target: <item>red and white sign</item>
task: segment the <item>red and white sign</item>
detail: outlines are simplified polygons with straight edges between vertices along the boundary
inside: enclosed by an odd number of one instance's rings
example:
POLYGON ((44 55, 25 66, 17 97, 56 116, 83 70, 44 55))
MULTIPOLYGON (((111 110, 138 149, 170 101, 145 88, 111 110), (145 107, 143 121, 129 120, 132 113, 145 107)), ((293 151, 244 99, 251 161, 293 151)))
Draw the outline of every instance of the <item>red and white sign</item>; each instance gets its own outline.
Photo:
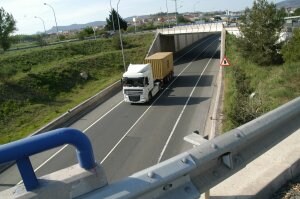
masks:
POLYGON ((221 66, 230 66, 230 63, 226 57, 224 55, 224 57, 221 63, 221 66))

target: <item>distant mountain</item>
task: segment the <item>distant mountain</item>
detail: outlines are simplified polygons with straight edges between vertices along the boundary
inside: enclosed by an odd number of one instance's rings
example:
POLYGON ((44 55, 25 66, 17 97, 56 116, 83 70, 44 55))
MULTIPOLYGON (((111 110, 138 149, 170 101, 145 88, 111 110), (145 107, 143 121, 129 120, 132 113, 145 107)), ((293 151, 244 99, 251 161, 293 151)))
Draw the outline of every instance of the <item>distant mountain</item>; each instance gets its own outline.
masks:
POLYGON ((286 0, 281 2, 280 2, 275 5, 279 8, 300 8, 300 0, 286 0))
MULTIPOLYGON (((84 24, 74 24, 66 26, 58 26, 58 30, 61 31, 67 31, 78 30, 83 29, 87 27, 99 26, 103 26, 107 24, 106 23, 105 21, 94 21, 96 22, 92 22, 84 24)), ((55 26, 45 32, 49 33, 47 34, 56 33, 56 28, 55 26)))

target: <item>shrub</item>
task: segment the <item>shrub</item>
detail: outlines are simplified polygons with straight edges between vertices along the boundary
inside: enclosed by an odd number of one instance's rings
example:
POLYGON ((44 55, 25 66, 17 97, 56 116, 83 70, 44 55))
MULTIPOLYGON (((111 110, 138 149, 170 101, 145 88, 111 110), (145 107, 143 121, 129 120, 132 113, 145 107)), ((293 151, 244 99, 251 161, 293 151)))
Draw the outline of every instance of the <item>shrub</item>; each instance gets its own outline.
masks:
POLYGON ((285 62, 295 62, 300 61, 300 29, 295 29, 292 36, 291 40, 290 40, 283 46, 282 51, 283 57, 285 62))

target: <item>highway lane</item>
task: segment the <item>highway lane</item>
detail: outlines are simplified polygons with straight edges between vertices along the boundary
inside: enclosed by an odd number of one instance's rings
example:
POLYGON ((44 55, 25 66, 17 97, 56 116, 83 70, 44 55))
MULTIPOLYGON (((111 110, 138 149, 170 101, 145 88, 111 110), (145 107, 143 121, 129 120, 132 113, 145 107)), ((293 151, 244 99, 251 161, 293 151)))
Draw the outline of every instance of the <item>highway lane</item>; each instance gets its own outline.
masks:
MULTIPOLYGON (((108 176, 108 180, 112 181, 128 175, 136 171, 154 164, 157 162, 172 130, 183 108, 202 72, 203 74, 195 89, 177 126, 174 131, 174 136, 170 141, 162 157, 164 159, 178 153, 184 148, 191 147, 184 143, 182 139, 182 135, 189 133, 191 129, 202 129, 205 122, 201 122, 202 128, 198 123, 198 113, 193 111, 197 110, 207 112, 210 102, 211 93, 214 88, 208 89, 210 92, 204 92, 203 96, 198 96, 202 89, 202 85, 211 85, 215 74, 206 75, 204 68, 207 65, 206 71, 211 71, 213 61, 207 64, 219 44, 217 40, 218 36, 212 36, 193 45, 193 46, 182 51, 175 56, 175 60, 178 59, 175 68, 175 76, 179 77, 165 90, 160 93, 161 95, 152 106, 144 105, 132 105, 122 102, 122 94, 119 93, 93 111, 82 118, 71 126, 84 131, 88 135, 92 142, 96 159, 100 163, 105 158, 103 165, 108 176), (183 132, 177 137, 177 131, 183 132), (185 120, 189 121, 185 125, 185 120)), ((77 162, 74 148, 69 146, 62 149, 58 148, 36 155, 31 158, 34 167, 38 176, 44 175, 65 167, 69 166, 77 162)), ((17 169, 13 166, 0 176, 0 189, 7 188, 21 180, 20 179, 17 169)), ((207 116, 200 114, 199 115, 205 120, 207 116)))
POLYGON ((213 89, 213 82, 218 70, 215 69, 219 64, 212 62, 210 58, 217 54, 216 49, 219 44, 215 40, 205 51, 205 53, 201 54, 202 46, 196 49, 197 53, 190 53, 194 56, 187 60, 193 59, 196 55, 197 60, 177 65, 177 69, 181 72, 184 67, 184 71, 173 83, 153 104, 149 110, 118 146, 102 164, 107 174, 109 181, 114 181, 147 167, 151 166, 162 160, 169 158, 179 153, 184 149, 192 148, 192 145, 184 142, 183 137, 195 130, 199 130, 203 132, 205 125, 213 89))

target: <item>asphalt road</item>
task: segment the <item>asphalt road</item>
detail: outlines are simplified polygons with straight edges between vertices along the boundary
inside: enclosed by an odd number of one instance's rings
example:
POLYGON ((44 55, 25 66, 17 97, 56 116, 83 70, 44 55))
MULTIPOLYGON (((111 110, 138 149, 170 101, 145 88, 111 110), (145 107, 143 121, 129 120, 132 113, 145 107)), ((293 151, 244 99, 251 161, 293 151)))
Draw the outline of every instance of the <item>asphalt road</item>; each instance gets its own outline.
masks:
MULTIPOLYGON (((214 35, 199 41, 191 46, 175 54, 174 58, 175 62, 175 77, 172 82, 163 89, 153 100, 151 105, 133 105, 123 102, 123 97, 121 92, 119 93, 79 120, 71 126, 80 130, 87 134, 92 143, 96 160, 101 163, 104 168, 109 182, 115 181, 140 170, 146 168, 171 157, 183 151, 192 147, 192 145, 183 141, 183 137, 195 130, 200 132, 204 132, 206 122, 214 90, 214 86, 219 68, 219 35, 214 35)), ((66 146, 53 149, 30 157, 37 176, 41 176, 77 163, 75 149, 71 146, 66 146)), ((0 175, 0 191, 12 187, 21 180, 18 170, 16 166, 12 166, 0 175)))

